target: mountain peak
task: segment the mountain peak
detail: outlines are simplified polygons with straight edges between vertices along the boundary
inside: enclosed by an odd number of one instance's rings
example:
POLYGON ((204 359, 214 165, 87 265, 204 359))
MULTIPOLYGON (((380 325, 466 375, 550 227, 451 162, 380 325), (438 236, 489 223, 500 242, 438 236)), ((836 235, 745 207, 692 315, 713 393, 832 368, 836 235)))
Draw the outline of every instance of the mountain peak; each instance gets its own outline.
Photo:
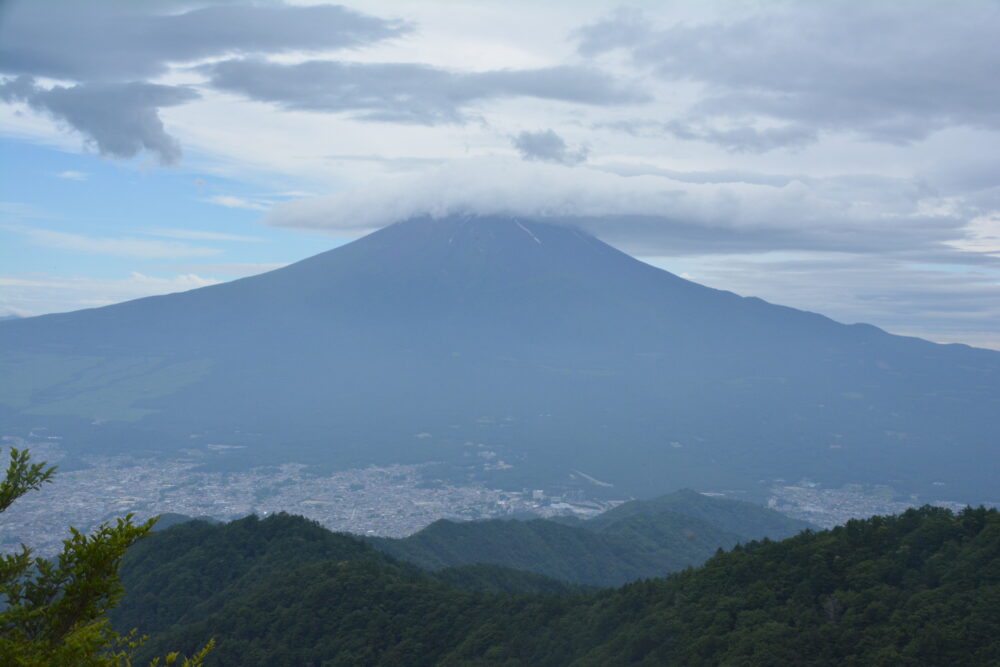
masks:
POLYGON ((567 311, 586 300, 595 314, 606 301, 632 300, 638 284, 647 289, 662 289, 671 281, 675 288, 697 288, 694 284, 643 263, 576 228, 514 217, 455 216, 444 218, 416 218, 388 226, 354 242, 249 281, 272 284, 284 281, 286 289, 316 294, 318 298, 334 298, 346 309, 357 303, 367 314, 387 309, 412 321, 445 316, 475 321, 492 313, 497 327, 513 320, 505 310, 552 299, 562 303, 567 311), (419 312, 411 307, 420 303, 419 312))
POLYGON ((570 254, 576 262, 581 263, 593 260, 595 253, 616 257, 621 261, 632 263, 637 261, 575 227, 510 216, 453 216, 442 218, 421 217, 393 224, 344 247, 344 252, 373 253, 373 257, 389 261, 403 253, 413 260, 435 263, 469 252, 477 261, 485 256, 502 257, 515 264, 531 260, 557 261, 556 256, 570 254))

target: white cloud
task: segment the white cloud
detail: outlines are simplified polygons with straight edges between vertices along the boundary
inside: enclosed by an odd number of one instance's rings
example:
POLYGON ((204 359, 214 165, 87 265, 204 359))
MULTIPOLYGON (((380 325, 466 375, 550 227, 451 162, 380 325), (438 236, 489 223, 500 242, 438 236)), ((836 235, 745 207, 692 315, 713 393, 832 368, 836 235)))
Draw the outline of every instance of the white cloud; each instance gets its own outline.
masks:
POLYGON ((224 195, 217 195, 208 198, 202 201, 213 204, 229 208, 235 208, 253 210, 267 210, 270 206, 270 202, 259 200, 253 200, 234 196, 224 195))
POLYGON ((15 308, 0 305, 0 319, 11 319, 31 316, 33 313, 15 308))
POLYGON ((77 181, 86 181, 89 177, 89 173, 73 170, 67 170, 56 174, 56 177, 63 179, 77 181))
POLYGON ((264 238, 242 235, 199 230, 168 228, 155 228, 144 233, 154 236, 185 240, 205 241, 244 242, 263 242, 264 238))
POLYGON ((360 233, 414 217, 461 215, 510 215, 578 225, 599 236, 644 254, 682 254, 707 251, 766 250, 775 248, 877 250, 924 247, 962 236, 963 208, 951 202, 946 209, 932 193, 923 192, 909 180, 867 176, 815 179, 805 177, 780 182, 690 182, 656 174, 624 176, 590 167, 570 167, 497 158, 459 160, 415 174, 388 175, 328 196, 294 200, 278 204, 262 218, 267 224, 345 234, 360 233))
POLYGON ((215 284, 219 281, 192 273, 182 274, 164 278, 133 272, 127 277, 112 279, 99 279, 85 276, 63 277, 40 273, 34 274, 0 275, 0 310, 25 315, 61 312, 102 306, 142 297, 184 291, 215 284))
POLYGON ((4 202, 0 201, 0 220, 7 222, 12 222, 27 219, 40 219, 50 217, 44 211, 35 205, 21 202, 4 202))
POLYGON ((23 235, 33 243, 48 248, 94 254, 100 254, 136 258, 167 258, 209 256, 219 254, 220 250, 177 242, 130 238, 108 238, 94 237, 53 230, 34 228, 17 225, 4 225, 0 228, 23 235))
POLYGON ((995 2, 859 2, 830 0, 822 2, 733 3, 735 11, 697 22, 673 22, 657 28, 654 18, 626 9, 576 32, 583 55, 598 56, 621 50, 630 55, 632 64, 665 81, 699 83, 702 93, 686 114, 662 124, 663 130, 684 138, 716 143, 730 149, 761 152, 780 147, 800 146, 817 141, 823 132, 846 132, 871 140, 900 144, 919 141, 942 128, 961 126, 1000 129, 1000 115, 996 112, 996 39, 1000 18, 995 2))
POLYGON ((950 241, 949 244, 961 250, 984 252, 1000 256, 1000 211, 995 211, 971 219, 966 228, 966 236, 961 239, 950 241))
POLYGON ((315 193, 303 190, 287 190, 267 194, 269 196, 286 198, 289 197, 304 197, 315 196, 315 193))
POLYGON ((249 263, 231 262, 229 263, 206 263, 174 265, 159 267, 164 270, 184 272, 210 276, 223 276, 229 278, 237 278, 255 275, 278 269, 288 265, 287 263, 249 263))

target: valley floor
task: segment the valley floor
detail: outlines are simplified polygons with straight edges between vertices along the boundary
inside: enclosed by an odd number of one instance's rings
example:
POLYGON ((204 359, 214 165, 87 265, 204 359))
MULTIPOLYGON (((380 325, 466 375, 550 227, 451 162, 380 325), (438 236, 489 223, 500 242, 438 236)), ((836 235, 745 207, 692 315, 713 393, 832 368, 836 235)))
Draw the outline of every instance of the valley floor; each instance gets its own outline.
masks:
MULTIPOLYGON (((0 531, 0 552, 14 552, 21 543, 30 544, 38 555, 51 555, 60 551, 68 525, 86 531, 103 522, 133 511, 141 520, 164 512, 228 520, 254 513, 263 516, 282 511, 292 512, 317 521, 331 530, 357 534, 396 537, 407 536, 440 518, 464 520, 526 514, 541 516, 571 513, 584 517, 593 516, 617 504, 613 501, 576 500, 571 502, 531 490, 523 492, 494 489, 479 485, 427 484, 420 465, 373 466, 317 476, 298 462, 240 472, 206 472, 199 470, 209 453, 192 450, 188 456, 172 459, 88 456, 77 462, 87 465, 81 469, 61 469, 54 482, 26 497, 6 512, 0 531)), ((59 465, 67 455, 58 442, 6 438, 3 445, 30 449, 34 459, 59 465)))
MULTIPOLYGON (((304 515, 330 529, 362 535, 405 537, 441 518, 464 520, 520 515, 550 516, 571 513, 586 519, 622 502, 555 496, 543 490, 505 491, 484 486, 447 483, 428 484, 421 465, 390 465, 316 474, 297 462, 239 472, 206 472, 200 469, 215 453, 214 444, 191 449, 178 458, 88 457, 72 462, 58 438, 27 440, 4 435, 3 447, 30 448, 34 459, 62 465, 55 481, 11 507, 0 530, 0 553, 14 552, 21 543, 31 545, 38 555, 52 555, 60 550, 69 525, 86 532, 100 523, 133 511, 140 519, 166 512, 228 520, 254 513, 264 516, 281 511, 304 515)), ((804 481, 788 485, 774 484, 768 506, 825 528, 841 524, 850 519, 897 512, 929 502, 916 497, 901 503, 889 487, 866 488, 855 484, 841 489, 825 489, 804 481)), ((931 503, 959 510, 964 504, 937 500, 931 503)))

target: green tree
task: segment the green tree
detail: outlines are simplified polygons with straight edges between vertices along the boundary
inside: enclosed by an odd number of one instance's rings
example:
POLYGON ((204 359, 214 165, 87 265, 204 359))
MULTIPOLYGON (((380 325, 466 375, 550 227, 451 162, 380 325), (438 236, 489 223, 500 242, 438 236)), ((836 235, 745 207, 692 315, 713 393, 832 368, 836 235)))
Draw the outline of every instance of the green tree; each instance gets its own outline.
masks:
MULTIPOLYGON (((54 559, 34 558, 29 548, 22 544, 19 552, 0 557, 0 653, 5 665, 32 666, 130 666, 132 653, 142 641, 135 631, 123 636, 112 629, 105 615, 118 601, 123 593, 117 571, 128 547, 149 533, 156 519, 136 524, 131 514, 112 523, 104 523, 88 536, 71 527, 69 539, 64 540, 62 552, 54 559)), ((18 498, 52 480, 56 467, 32 462, 28 451, 11 448, 9 465, 0 486, 0 514, 18 498)), ((167 654, 162 663, 198 667, 215 643, 211 643, 191 658, 184 658, 175 653, 167 654)))

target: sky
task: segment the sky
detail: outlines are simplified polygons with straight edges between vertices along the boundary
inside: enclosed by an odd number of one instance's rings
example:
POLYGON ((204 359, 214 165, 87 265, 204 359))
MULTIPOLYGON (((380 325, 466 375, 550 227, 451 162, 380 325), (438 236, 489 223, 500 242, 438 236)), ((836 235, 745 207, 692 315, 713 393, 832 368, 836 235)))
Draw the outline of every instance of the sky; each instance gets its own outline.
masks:
POLYGON ((0 0, 0 315, 32 315, 93 307, 148 295, 190 289, 278 268, 412 216, 506 214, 577 226, 650 263, 707 285, 907 335, 1000 349, 1000 64, 1000 0, 612 2, 370 0, 364 3, 80 0, 0 0))

